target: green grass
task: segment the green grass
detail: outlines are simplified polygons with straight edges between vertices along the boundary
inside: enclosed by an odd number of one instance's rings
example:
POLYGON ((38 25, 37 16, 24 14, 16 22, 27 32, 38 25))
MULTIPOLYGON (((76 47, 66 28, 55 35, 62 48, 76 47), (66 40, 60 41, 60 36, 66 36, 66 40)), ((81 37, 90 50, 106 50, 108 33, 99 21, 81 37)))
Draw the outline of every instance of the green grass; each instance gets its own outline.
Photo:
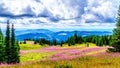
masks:
MULTIPOLYGON (((87 44, 83 43, 81 44, 77 44, 69 46, 67 45, 69 44, 63 44, 62 48, 63 47, 74 47, 85 46, 85 48, 87 44)), ((97 47, 97 45, 93 43, 89 43, 89 47, 97 47)), ((62 46, 57 46, 60 47, 62 46)))
POLYGON ((48 56, 55 54, 51 52, 43 52, 45 53, 41 52, 30 52, 32 53, 27 53, 20 56, 20 62, 26 62, 31 61, 35 61, 39 60, 39 61, 47 57, 48 56))
POLYGON ((42 46, 38 44, 31 44, 33 45, 27 44, 19 44, 20 48, 20 50, 34 50, 42 48, 44 46, 42 46))
MULTIPOLYGON (((20 48, 20 50, 34 50, 42 48, 46 46, 48 45, 46 45, 42 46, 38 44, 31 44, 33 45, 27 44, 19 44, 20 48)), ((77 44, 69 46, 67 45, 69 44, 63 44, 63 47, 71 47, 82 46, 86 46, 86 44, 82 43, 84 44, 77 44)), ((92 43, 89 43, 89 47, 96 47, 96 45, 92 43)), ((60 47, 62 46, 57 46, 60 47)))
MULTIPOLYGON (((39 61, 48 56, 53 55, 53 52, 27 52, 29 53, 22 54, 20 57, 20 62, 26 62, 39 60, 39 61)), ((42 46, 38 44, 31 44, 33 45, 27 44, 19 44, 20 48, 20 50, 21 50, 25 51, 23 50, 27 51, 32 50, 36 50, 44 47, 46 46, 42 46)))
POLYGON ((43 61, 45 62, 42 61, 30 63, 17 65, 13 66, 8 67, 10 68, 119 68, 120 64, 120 57, 116 58, 111 58, 103 56, 105 57, 97 57, 89 56, 85 56, 77 59, 65 61, 43 61))
MULTIPOLYGON (((89 47, 97 47, 97 45, 92 43, 89 43, 89 47)), ((84 46, 88 45, 84 43, 82 44, 77 44, 74 46, 84 46)))

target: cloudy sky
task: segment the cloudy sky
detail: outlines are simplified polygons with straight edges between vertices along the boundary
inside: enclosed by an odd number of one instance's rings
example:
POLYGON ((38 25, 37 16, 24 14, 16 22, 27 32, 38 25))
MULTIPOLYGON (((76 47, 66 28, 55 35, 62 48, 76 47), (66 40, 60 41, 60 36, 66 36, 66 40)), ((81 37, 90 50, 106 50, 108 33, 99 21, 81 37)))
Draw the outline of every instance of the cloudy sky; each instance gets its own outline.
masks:
POLYGON ((15 28, 31 28, 29 29, 38 28, 71 28, 75 29, 80 28, 84 28, 89 29, 87 28, 98 29, 107 29, 114 28, 115 26, 117 14, 118 7, 120 2, 118 1, 120 0, 0 0, 0 26, 5 29, 7 20, 11 21, 9 22, 15 24, 15 28))

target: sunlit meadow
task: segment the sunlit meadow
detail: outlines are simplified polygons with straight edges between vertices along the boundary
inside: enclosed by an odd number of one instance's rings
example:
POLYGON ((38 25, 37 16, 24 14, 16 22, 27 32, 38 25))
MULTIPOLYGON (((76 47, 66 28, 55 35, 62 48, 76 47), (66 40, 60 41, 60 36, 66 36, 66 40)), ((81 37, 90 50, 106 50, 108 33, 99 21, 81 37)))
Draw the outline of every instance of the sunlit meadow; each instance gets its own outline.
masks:
POLYGON ((20 59, 21 63, 19 64, 9 65, 5 64, 1 64, 0 67, 3 68, 9 67, 10 68, 119 68, 120 62, 120 53, 112 53, 106 52, 107 48, 109 47, 105 46, 107 47, 99 47, 94 45, 96 44, 91 44, 90 42, 90 47, 86 47, 86 44, 75 44, 78 46, 71 46, 69 47, 65 44, 64 43, 63 47, 57 46, 48 46, 44 47, 37 44, 38 45, 30 45, 30 46, 26 44, 26 47, 24 48, 25 45, 21 44, 20 45, 21 48, 20 53, 20 59), (31 47, 36 46, 33 48, 31 47))

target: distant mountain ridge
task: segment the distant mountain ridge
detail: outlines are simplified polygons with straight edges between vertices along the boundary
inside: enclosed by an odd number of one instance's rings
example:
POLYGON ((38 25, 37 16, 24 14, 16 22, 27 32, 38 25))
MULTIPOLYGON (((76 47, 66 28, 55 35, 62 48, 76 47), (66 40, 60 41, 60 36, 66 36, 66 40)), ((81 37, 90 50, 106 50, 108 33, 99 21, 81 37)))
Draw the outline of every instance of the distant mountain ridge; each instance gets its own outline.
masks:
POLYGON ((67 40, 70 36, 74 35, 74 33, 78 33, 76 34, 83 36, 96 35, 102 36, 103 35, 110 35, 113 33, 109 31, 61 31, 55 32, 45 29, 31 29, 33 30, 29 29, 28 30, 16 31, 16 39, 18 40, 31 39, 39 39, 44 38, 48 40, 52 40, 56 39, 58 41, 62 41, 63 39, 63 41, 67 40))

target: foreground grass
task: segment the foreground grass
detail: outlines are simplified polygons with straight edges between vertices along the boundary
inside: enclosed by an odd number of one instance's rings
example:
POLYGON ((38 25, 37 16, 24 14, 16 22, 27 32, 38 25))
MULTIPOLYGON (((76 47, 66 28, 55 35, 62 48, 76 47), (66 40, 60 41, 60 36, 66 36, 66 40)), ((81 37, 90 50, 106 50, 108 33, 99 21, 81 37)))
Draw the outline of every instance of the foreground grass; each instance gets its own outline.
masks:
POLYGON ((120 57, 114 58, 109 58, 108 56, 104 57, 106 56, 99 57, 89 56, 83 56, 85 57, 77 58, 77 59, 62 61, 64 60, 60 61, 40 61, 31 63, 21 64, 16 65, 12 66, 3 66, 3 68, 9 67, 10 68, 119 68, 120 64, 120 57))

